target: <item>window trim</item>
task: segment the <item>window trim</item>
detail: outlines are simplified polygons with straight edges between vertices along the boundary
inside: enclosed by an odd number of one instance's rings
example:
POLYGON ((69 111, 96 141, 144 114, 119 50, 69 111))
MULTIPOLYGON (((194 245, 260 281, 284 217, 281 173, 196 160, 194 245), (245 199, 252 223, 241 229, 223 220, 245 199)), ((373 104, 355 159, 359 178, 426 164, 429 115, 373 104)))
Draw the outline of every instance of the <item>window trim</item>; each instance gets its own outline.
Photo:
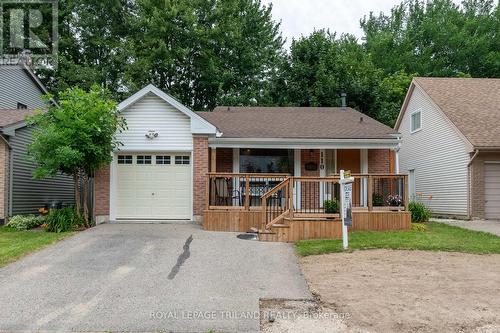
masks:
POLYGON ((117 164, 120 165, 133 165, 133 155, 124 155, 122 154, 117 156, 117 164), (122 157, 123 163, 120 163, 120 157, 122 157), (130 157, 130 159, 127 159, 127 157, 130 157), (127 161, 130 161, 130 163, 127 163, 127 161))
POLYGON ((139 165, 151 165, 154 163, 152 162, 153 158, 152 155, 136 155, 136 164, 139 165), (139 157, 142 157, 141 161, 143 162, 139 163, 139 157), (146 161, 149 161, 149 163, 146 163, 146 161), (149 159, 146 158, 149 157, 149 159))
POLYGON ((189 155, 175 155, 174 160, 174 165, 190 165, 191 163, 191 156, 189 155), (185 163, 185 159, 187 159, 187 163, 185 163), (178 158, 180 161, 180 163, 178 163, 178 158))
POLYGON ((155 165, 170 165, 172 164, 172 160, 171 155, 155 155, 155 165), (160 156, 162 163, 158 163, 159 159, 158 159, 160 156), (169 163, 164 163, 167 162, 169 163))
POLYGON ((410 114, 410 133, 412 134, 418 132, 422 130, 422 113, 421 109, 410 114), (414 130, 413 129, 413 116, 417 114, 419 114, 419 120, 420 122, 419 127, 414 130))

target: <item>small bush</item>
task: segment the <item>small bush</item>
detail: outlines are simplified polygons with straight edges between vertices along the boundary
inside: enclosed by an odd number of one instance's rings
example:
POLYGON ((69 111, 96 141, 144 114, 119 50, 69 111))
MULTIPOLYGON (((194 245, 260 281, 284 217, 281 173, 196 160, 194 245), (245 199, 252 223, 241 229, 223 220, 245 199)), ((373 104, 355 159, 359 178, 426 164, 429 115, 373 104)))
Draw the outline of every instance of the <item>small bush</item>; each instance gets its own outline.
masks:
POLYGON ((419 202, 414 201, 409 203, 409 209, 411 213, 412 221, 413 223, 417 223, 426 222, 430 220, 431 214, 430 210, 423 204, 419 202))
POLYGON ((422 223, 412 223, 412 230, 420 232, 424 232, 428 230, 428 226, 422 223))
POLYGON ((330 214, 335 214, 339 213, 340 209, 340 204, 338 200, 325 200, 323 204, 325 211, 325 213, 330 214))
POLYGON ((9 217, 8 223, 5 225, 11 227, 17 230, 26 230, 34 228, 40 226, 43 222, 43 221, 42 217, 37 217, 34 215, 16 215, 10 218, 9 217))
POLYGON ((373 193, 372 199, 373 205, 374 206, 383 206, 384 202, 384 198, 382 194, 377 193, 373 193))
POLYGON ((46 230, 50 232, 54 232, 58 233, 63 232, 74 230, 74 229, 83 225, 83 219, 77 215, 73 207, 67 207, 60 209, 51 209, 49 213, 45 218, 46 230))

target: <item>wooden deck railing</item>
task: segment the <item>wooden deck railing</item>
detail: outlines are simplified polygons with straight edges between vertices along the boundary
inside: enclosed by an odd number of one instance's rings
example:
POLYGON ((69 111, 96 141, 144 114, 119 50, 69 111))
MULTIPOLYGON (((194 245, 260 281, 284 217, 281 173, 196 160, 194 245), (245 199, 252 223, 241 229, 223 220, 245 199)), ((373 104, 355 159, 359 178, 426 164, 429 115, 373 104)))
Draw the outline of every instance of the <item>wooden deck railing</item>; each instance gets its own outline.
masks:
MULTIPOLYGON (((374 210, 407 210, 409 202, 408 181, 408 175, 404 174, 352 174, 355 180, 353 187, 353 207, 370 211, 374 210)), ((339 175, 334 174, 330 176, 339 179, 339 175)))
MULTIPOLYGON (((251 210, 256 211, 261 210, 262 222, 261 228, 267 229, 274 224, 278 224, 287 218, 336 218, 340 216, 338 210, 332 211, 326 209, 328 205, 335 205, 340 209, 341 205, 339 175, 331 175, 327 177, 292 177, 287 174, 218 173, 217 173, 209 173, 207 181, 207 206, 209 210, 227 209, 251 210)), ((353 185, 353 210, 369 211, 378 210, 407 210, 409 201, 408 188, 408 176, 400 174, 353 174, 355 181, 353 185)))
POLYGON ((289 176, 289 174, 275 174, 253 173, 209 173, 207 179, 207 190, 206 197, 208 209, 238 209, 242 210, 261 209, 261 197, 289 176))

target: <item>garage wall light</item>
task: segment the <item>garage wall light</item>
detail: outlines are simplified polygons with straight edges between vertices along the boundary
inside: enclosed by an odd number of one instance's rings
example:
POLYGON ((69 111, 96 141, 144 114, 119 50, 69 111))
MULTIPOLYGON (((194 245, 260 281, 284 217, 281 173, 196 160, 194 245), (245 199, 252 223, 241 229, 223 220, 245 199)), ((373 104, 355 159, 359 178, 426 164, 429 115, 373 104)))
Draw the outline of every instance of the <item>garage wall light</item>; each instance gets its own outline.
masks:
POLYGON ((158 133, 156 131, 152 130, 149 130, 151 131, 147 131, 149 132, 145 134, 146 138, 150 139, 151 140, 158 137, 158 133))

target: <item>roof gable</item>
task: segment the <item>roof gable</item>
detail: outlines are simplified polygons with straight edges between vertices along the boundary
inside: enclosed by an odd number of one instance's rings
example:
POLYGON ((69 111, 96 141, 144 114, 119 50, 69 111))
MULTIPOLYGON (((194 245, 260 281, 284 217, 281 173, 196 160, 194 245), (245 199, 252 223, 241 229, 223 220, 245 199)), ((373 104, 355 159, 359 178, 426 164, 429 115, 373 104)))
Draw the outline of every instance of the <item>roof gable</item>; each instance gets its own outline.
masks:
POLYGON ((122 102, 118 105, 118 109, 122 111, 137 102, 150 93, 155 95, 166 102, 171 105, 176 109, 187 116, 191 119, 191 130, 192 134, 211 134, 216 135, 217 129, 211 123, 204 119, 184 105, 171 96, 167 94, 153 85, 149 84, 122 102))
POLYGON ((400 125, 413 89, 417 88, 424 92, 438 109, 444 114, 451 124, 460 134, 468 144, 478 148, 500 148, 500 106, 500 79, 445 78, 424 78, 418 77, 413 80, 398 118, 395 128, 398 129, 400 125))

